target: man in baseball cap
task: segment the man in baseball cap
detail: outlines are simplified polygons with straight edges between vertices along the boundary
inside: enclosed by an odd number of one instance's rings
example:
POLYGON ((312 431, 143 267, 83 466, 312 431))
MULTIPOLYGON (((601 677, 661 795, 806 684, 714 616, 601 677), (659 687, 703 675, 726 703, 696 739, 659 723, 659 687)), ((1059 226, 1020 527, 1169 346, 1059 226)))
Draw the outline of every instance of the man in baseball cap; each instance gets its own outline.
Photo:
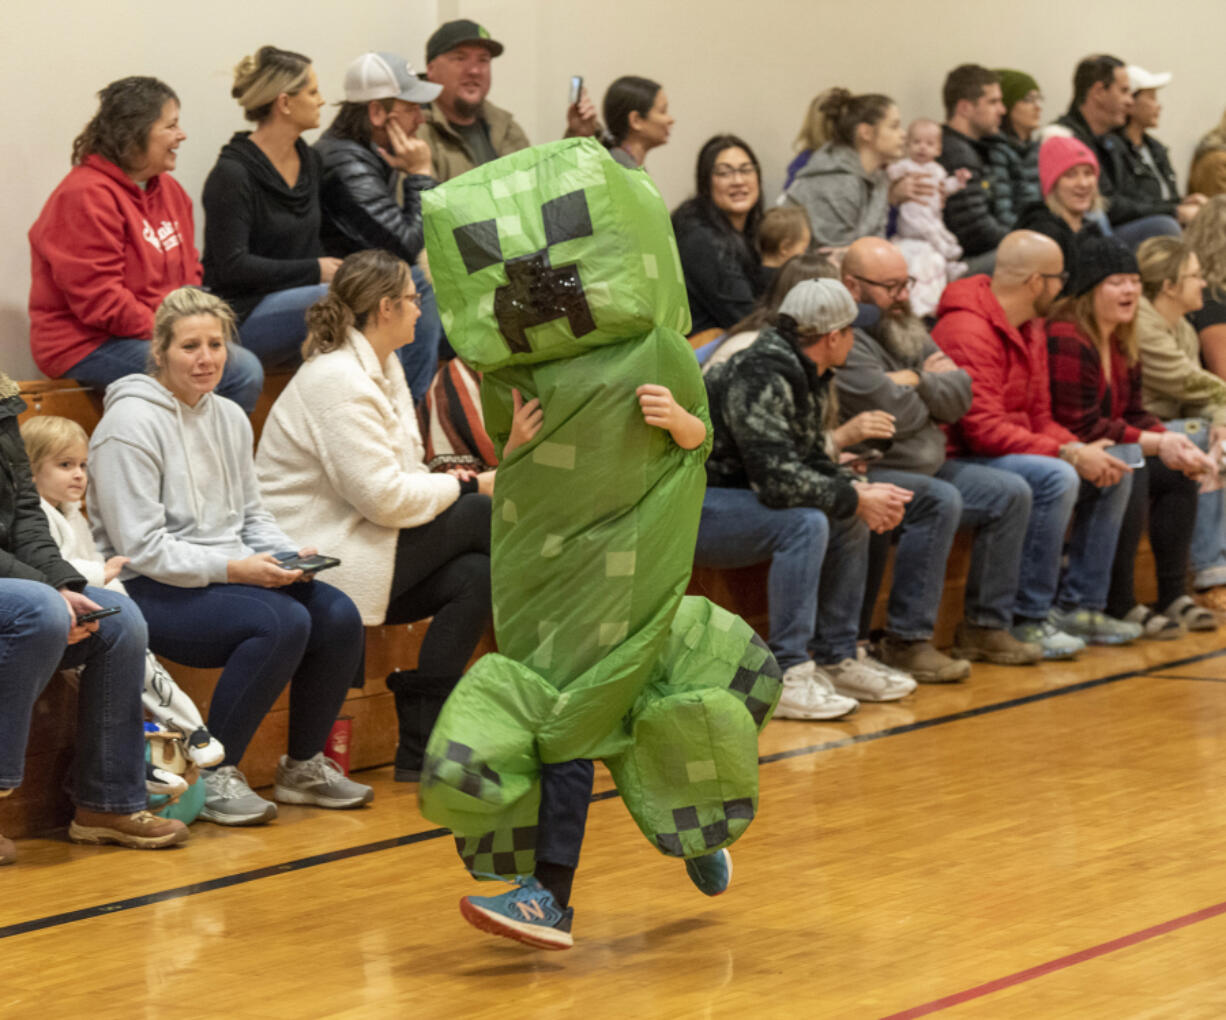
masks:
POLYGON ((442 86, 421 79, 403 57, 388 52, 368 52, 353 60, 346 70, 343 87, 344 99, 331 125, 315 145, 324 165, 321 186, 321 238, 326 254, 340 259, 363 249, 382 248, 409 262, 423 311, 416 324, 414 342, 401 348, 399 353, 414 400, 422 400, 434 374, 442 330, 431 285, 415 263, 424 245, 420 192, 435 186, 429 146, 416 136, 424 118, 420 104, 437 100, 442 86), (397 182, 402 181, 398 203, 397 182))
MULTIPOLYGON (((512 114, 488 101, 487 96, 491 86, 491 61, 502 54, 505 48, 483 26, 466 18, 443 23, 429 38, 426 48, 427 79, 443 89, 427 111, 422 134, 430 148, 437 180, 445 181, 481 164, 522 149, 532 144, 512 114)), ((600 127, 596 111, 585 90, 578 101, 567 109, 567 136, 593 136, 600 127)))

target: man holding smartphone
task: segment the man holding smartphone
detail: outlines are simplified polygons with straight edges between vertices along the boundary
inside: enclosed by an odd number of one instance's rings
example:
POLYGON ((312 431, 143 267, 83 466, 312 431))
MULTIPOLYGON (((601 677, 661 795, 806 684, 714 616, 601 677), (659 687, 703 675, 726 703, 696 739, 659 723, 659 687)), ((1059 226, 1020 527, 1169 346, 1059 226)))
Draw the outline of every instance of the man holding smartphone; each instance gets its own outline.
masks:
MULTIPOLYGON (((442 91, 426 110, 426 120, 418 133, 430 146, 435 176, 442 183, 474 167, 525 148, 532 144, 511 113, 489 102, 487 96, 491 86, 491 61, 505 50, 501 43, 493 39, 484 27, 466 18, 443 23, 431 36, 426 47, 427 79, 442 86, 442 91)), ((578 99, 572 98, 567 108, 567 137, 592 137, 601 129, 597 110, 582 87, 578 99)))

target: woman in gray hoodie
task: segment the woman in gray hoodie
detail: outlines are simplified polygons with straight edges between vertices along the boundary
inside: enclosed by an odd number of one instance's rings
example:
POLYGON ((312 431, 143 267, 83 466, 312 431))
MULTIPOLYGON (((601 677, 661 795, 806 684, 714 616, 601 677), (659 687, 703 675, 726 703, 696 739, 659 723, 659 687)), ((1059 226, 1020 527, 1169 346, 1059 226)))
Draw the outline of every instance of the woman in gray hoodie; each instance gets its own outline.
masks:
MULTIPOLYGON (((831 88, 818 102, 824 125, 825 144, 815 151, 784 193, 782 201, 804 207, 809 217, 813 240, 818 245, 842 249, 864 235, 886 236, 891 187, 884 166, 902 155, 904 136, 899 109, 889 97, 878 94, 853 95, 845 88, 831 88)), ((893 198, 898 201, 905 197, 901 192, 915 185, 905 178, 893 198)))
POLYGON ((356 807, 372 800, 373 790, 349 780, 321 752, 349 688, 362 674, 364 638, 359 612, 346 594, 300 570, 283 568, 278 561, 314 553, 287 537, 261 503, 253 460, 251 426, 238 405, 215 394, 234 332, 234 314, 220 298, 189 286, 170 292, 157 311, 151 348, 151 375, 135 374, 119 379, 107 389, 104 415, 91 440, 89 456, 93 478, 87 501, 95 539, 104 555, 130 558, 120 577, 148 621, 150 649, 194 668, 223 668, 210 704, 208 728, 227 747, 223 764, 204 773, 207 795, 201 817, 226 825, 256 824, 276 817, 277 807, 252 792, 237 767, 256 729, 287 684, 290 688, 288 752, 277 765, 275 800, 333 808, 356 807))

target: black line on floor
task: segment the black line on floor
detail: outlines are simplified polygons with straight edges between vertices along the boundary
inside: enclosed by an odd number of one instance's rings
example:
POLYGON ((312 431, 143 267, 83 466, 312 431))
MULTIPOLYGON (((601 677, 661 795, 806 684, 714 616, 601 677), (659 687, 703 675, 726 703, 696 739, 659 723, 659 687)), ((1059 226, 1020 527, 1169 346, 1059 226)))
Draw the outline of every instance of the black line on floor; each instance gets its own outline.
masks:
MULTIPOLYGON (((0 940, 101 916, 244 884, 347 859, 449 836, 450 830, 435 828, 237 873, 195 883, 0 927, 0 940)), ((1180 667, 1226 655, 1226 648, 1141 669, 1123 672, 922 721, 760 757, 759 764, 765 764, 876 740, 988 714, 1098 687, 1132 678, 1151 676, 1160 678, 1154 671, 1180 667)), ((591 802, 615 799, 619 793, 615 788, 592 794, 591 802)))
POLYGON ((1198 682, 1221 683, 1226 683, 1226 677, 1214 677, 1164 674, 1146 674, 1153 678, 1158 679, 1167 679, 1198 682))

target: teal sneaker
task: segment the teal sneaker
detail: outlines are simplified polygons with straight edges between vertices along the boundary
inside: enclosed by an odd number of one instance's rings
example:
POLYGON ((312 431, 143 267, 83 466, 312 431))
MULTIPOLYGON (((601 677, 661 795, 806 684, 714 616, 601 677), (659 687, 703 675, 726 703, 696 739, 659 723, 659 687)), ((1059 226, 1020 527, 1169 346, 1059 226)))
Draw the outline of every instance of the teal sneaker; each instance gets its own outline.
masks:
POLYGON ((1140 624, 1113 618, 1100 611, 1082 608, 1069 610, 1063 610, 1053 607, 1048 618, 1053 625, 1069 634, 1083 639, 1088 643, 1102 645, 1120 645, 1128 643, 1140 637, 1144 629, 1140 624))
POLYGON ((461 915, 471 924, 482 931, 512 939, 533 947, 550 950, 563 950, 571 948, 574 942, 571 933, 573 908, 560 909, 553 895, 533 876, 519 876, 516 887, 496 897, 464 896, 460 902, 461 915))
POLYGON ((729 851, 725 848, 713 853, 694 858, 688 858, 685 862, 686 871, 693 884, 703 893, 708 896, 715 896, 724 892, 730 884, 732 873, 732 860, 729 851))
POLYGON ((1023 620, 1010 628, 1011 635, 1019 641, 1040 646, 1044 659, 1051 660, 1071 659, 1086 648, 1086 642, 1080 638, 1066 632, 1047 620, 1023 620))

